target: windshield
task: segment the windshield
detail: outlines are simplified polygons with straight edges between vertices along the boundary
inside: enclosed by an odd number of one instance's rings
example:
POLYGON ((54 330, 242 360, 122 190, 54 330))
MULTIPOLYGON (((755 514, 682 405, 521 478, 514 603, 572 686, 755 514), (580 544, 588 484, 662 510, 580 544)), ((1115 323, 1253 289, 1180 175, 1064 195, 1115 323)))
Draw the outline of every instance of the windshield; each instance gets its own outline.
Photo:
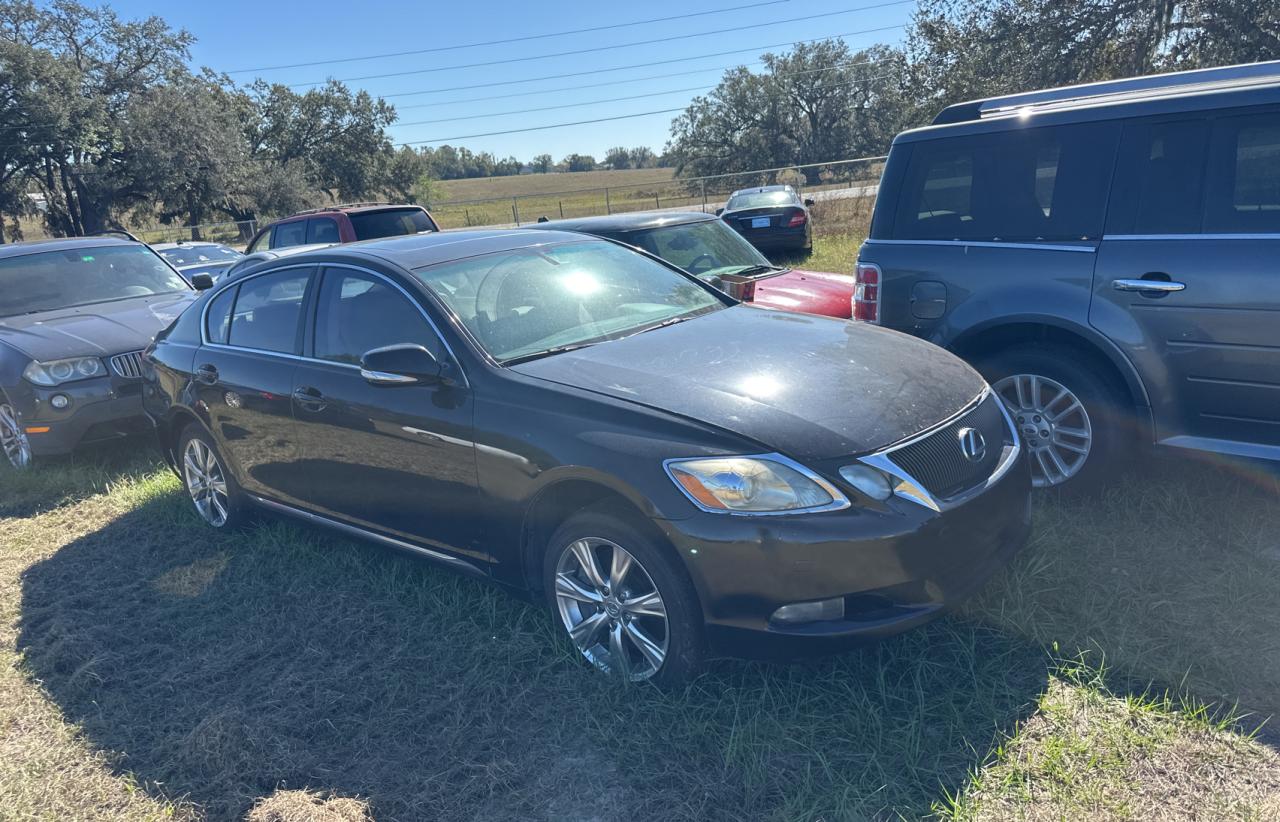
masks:
POLYGON ((414 273, 441 298, 487 352, 502 364, 545 355, 561 349, 619 339, 664 323, 690 318, 723 308, 725 304, 710 291, 665 266, 638 253, 610 242, 596 241, 518 249, 417 269, 414 273))
POLYGON ((753 269, 767 269, 772 267, 767 259, 739 234, 717 219, 662 227, 638 232, 620 237, 623 241, 641 248, 707 281, 712 281, 722 275, 738 273, 753 269))
POLYGON ((239 252, 224 246, 212 245, 187 245, 171 248, 157 250, 164 258, 176 267, 216 263, 230 263, 242 256, 239 252))
POLYGON ((350 213, 349 218, 357 240, 364 240, 434 231, 436 228, 422 208, 409 208, 350 213))
POLYGON ((768 191, 739 194, 732 197, 726 205, 726 210, 734 210, 796 204, 799 200, 793 193, 785 190, 768 191))
POLYGON ((98 302, 189 290, 187 283, 146 246, 128 245, 52 251, 0 259, 0 317, 46 311, 98 302))

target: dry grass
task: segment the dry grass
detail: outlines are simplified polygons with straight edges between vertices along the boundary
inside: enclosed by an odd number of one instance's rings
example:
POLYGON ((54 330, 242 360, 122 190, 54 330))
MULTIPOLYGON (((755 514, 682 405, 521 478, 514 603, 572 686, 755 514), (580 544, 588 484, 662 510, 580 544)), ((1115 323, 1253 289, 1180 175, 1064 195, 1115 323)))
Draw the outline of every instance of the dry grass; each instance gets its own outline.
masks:
POLYGON ((1257 472, 1171 461, 1138 464, 1122 479, 1123 499, 1086 504, 1039 498, 1034 544, 967 614, 860 651, 794 666, 723 663, 682 692, 621 687, 584 669, 542 609, 413 559, 270 517, 241 535, 214 535, 198 526, 173 477, 127 447, 23 476, 0 474, 0 818, 96 818, 409 819, 892 819, 937 815, 962 819, 1274 819, 1280 775, 1275 751, 1196 699, 1260 710, 1280 703, 1273 675, 1276 598, 1270 594, 1278 492, 1257 472))

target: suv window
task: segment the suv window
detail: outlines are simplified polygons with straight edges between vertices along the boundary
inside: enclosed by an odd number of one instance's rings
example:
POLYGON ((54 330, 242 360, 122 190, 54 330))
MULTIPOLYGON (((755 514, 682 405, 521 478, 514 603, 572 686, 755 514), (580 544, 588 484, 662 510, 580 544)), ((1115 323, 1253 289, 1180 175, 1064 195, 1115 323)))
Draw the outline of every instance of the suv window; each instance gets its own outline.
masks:
POLYGON ((289 269, 255 277, 242 283, 235 303, 229 335, 229 345, 283 353, 294 353, 297 347, 298 327, 310 269, 289 269))
POLYGON ((315 358, 359 365, 363 355, 373 349, 403 343, 420 344, 440 355, 436 334, 417 307, 394 288, 377 277, 343 269, 327 269, 321 282, 317 308, 315 338, 315 358))
POLYGON ((437 230, 436 226, 422 209, 415 207, 410 208, 392 209, 349 213, 348 215, 357 240, 363 240, 420 233, 437 230))
POLYGON ((1214 122, 1210 158, 1209 192, 1204 231, 1218 233, 1280 233, 1280 112, 1219 119, 1214 122))
POLYGON ((892 233, 897 239, 997 241, 1072 240, 1095 238, 1102 234, 1102 220, 1119 128, 1110 122, 1015 130, 913 143, 892 233))
POLYGON ((308 223, 306 244, 341 243, 338 223, 332 218, 324 217, 310 219, 308 223))
POLYGON ((1136 122, 1126 126, 1107 224, 1107 233, 1150 235, 1199 233, 1201 229, 1204 175, 1208 136, 1208 121, 1198 119, 1163 122, 1136 122))
POLYGON ((291 222, 280 223, 275 226, 270 247, 273 249, 306 244, 306 229, 308 220, 296 220, 291 222))

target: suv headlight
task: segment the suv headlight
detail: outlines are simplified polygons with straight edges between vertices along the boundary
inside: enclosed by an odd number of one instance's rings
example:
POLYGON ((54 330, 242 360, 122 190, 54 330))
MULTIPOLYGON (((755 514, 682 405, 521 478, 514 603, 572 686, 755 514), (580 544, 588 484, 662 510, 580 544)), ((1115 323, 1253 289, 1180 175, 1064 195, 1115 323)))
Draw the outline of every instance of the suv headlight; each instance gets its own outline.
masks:
POLYGON ((786 513, 839 509, 849 506, 847 498, 831 484, 808 469, 778 454, 751 456, 699 458, 670 460, 665 463, 669 475, 686 496, 703 510, 719 512, 753 514, 786 513))
POLYGON ((107 375, 106 369, 100 359, 91 357, 55 360, 46 362, 31 361, 23 371, 24 378, 38 386, 52 387, 63 383, 107 375))

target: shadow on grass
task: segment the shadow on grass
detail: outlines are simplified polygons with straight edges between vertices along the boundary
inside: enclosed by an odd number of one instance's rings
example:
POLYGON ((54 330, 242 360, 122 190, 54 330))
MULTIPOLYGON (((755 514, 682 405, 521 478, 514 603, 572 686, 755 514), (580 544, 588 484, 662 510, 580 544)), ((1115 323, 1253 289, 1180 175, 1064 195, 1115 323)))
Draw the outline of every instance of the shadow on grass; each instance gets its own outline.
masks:
POLYGON ((154 499, 29 568, 23 580, 19 643, 27 669, 96 746, 119 754, 118 764, 156 793, 195 800, 215 819, 231 818, 277 787, 323 789, 368 798, 378 818, 784 819, 920 817, 945 792, 960 788, 997 739, 1026 717, 1047 683, 1046 658, 1034 645, 969 621, 951 619, 861 651, 793 666, 724 663, 681 693, 664 693, 652 687, 624 687, 586 669, 557 634, 545 610, 411 558, 271 519, 241 534, 217 535, 199 527, 176 493, 154 499))

